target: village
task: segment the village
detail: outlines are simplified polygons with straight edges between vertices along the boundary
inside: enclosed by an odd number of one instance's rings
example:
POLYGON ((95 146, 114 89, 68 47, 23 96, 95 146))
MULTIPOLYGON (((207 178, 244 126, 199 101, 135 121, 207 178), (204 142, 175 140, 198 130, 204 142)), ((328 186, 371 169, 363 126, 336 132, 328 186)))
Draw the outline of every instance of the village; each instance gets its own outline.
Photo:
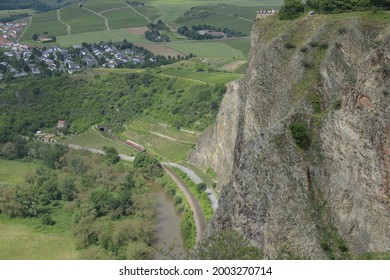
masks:
POLYGON ((157 60, 151 55, 147 55, 136 47, 129 43, 123 48, 124 43, 120 45, 111 43, 90 44, 84 43, 66 48, 50 45, 41 42, 42 46, 40 47, 19 43, 17 39, 27 25, 27 21, 21 20, 10 23, 0 23, 0 79, 6 79, 22 77, 29 75, 33 75, 44 74, 49 76, 65 72, 72 74, 84 68, 98 67, 115 68, 125 67, 130 68, 134 68, 147 62, 156 63, 157 60))

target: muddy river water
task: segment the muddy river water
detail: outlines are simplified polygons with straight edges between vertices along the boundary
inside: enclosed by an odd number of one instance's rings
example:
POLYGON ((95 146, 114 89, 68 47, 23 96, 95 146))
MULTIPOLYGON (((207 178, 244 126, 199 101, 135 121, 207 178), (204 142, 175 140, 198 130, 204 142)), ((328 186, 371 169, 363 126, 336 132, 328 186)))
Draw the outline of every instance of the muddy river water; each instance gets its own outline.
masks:
POLYGON ((155 253, 154 258, 155 260, 170 259, 185 259, 187 254, 184 248, 183 241, 180 231, 180 224, 181 220, 179 215, 176 212, 174 204, 173 199, 164 193, 162 189, 154 184, 149 184, 151 188, 151 191, 156 200, 157 228, 157 240, 155 245, 159 250, 155 253))

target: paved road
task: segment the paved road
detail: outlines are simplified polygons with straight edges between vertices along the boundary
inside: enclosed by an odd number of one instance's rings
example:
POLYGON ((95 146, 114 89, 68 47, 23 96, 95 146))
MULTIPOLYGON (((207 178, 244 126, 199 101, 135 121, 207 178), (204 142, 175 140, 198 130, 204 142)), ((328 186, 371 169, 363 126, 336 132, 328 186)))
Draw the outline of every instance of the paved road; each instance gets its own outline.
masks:
POLYGON ((199 241, 201 239, 202 235, 206 228, 206 221, 200 205, 199 204, 199 203, 193 194, 188 187, 177 174, 176 174, 166 165, 162 165, 162 166, 165 171, 179 187, 183 193, 190 206, 194 216, 194 218, 196 229, 196 241, 199 241))
MULTIPOLYGON (((188 168, 178 164, 174 163, 161 162, 161 165, 170 166, 178 168, 181 170, 196 184, 202 183, 203 181, 194 171, 188 168)), ((211 203, 211 205, 214 211, 217 209, 218 205, 218 201, 215 196, 213 192, 208 188, 205 191, 207 194, 211 203)))

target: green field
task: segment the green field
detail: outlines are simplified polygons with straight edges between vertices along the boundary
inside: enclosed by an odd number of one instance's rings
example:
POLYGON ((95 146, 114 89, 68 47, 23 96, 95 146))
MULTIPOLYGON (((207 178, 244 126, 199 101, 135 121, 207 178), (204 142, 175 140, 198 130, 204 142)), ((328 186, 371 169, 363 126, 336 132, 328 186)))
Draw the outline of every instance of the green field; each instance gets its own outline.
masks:
POLYGON ((246 72, 248 64, 246 63, 242 65, 235 71, 235 73, 240 74, 246 74, 246 72))
POLYGON ((237 59, 245 57, 244 56, 241 51, 225 44, 221 41, 206 41, 208 42, 203 41, 199 42, 192 41, 190 42, 171 42, 167 43, 167 47, 168 46, 186 54, 192 53, 197 55, 199 57, 233 58, 237 59))
POLYGON ((102 31, 98 31, 82 33, 67 35, 57 36, 57 40, 58 44, 62 47, 68 47, 76 44, 80 44, 81 42, 94 43, 98 43, 101 41, 107 42, 111 41, 113 42, 120 41, 124 40, 119 37, 111 32, 110 32, 106 30, 100 30, 102 31))
POLYGON ((72 34, 76 33, 91 32, 91 31, 104 30, 106 29, 104 22, 104 19, 90 12, 78 7, 77 5, 71 5, 61 10, 61 20, 70 25, 71 25, 71 30, 72 34))
POLYGON ((12 15, 28 14, 31 15, 35 13, 35 11, 31 9, 20 9, 18 10, 0 10, 0 18, 3 17, 8 17, 12 15))
POLYGON ((179 142, 187 143, 192 144, 196 144, 198 139, 198 133, 194 131, 191 133, 184 132, 170 127, 165 124, 161 123, 157 123, 157 121, 151 121, 145 120, 137 119, 128 124, 127 128, 131 130, 141 132, 145 131, 154 132, 160 133, 175 139, 179 142))
POLYGON ((214 84, 222 83, 225 84, 231 81, 236 80, 242 77, 242 75, 240 74, 229 73, 219 72, 201 72, 189 71, 181 70, 170 69, 162 71, 162 73, 167 75, 180 77, 184 78, 193 79, 209 83, 214 84))
POLYGON ((129 8, 125 8, 118 10, 114 10, 103 13, 101 14, 108 19, 110 28, 113 29, 127 28, 136 27, 141 27, 146 26, 149 22, 143 17, 142 17, 129 8))
POLYGON ((132 34, 127 30, 129 29, 116 29, 111 31, 113 31, 113 32, 123 39, 125 39, 133 43, 152 43, 148 40, 147 40, 143 34, 132 34))
POLYGON ((78 145, 83 147, 100 149, 102 150, 104 146, 111 146, 117 149, 118 153, 123 154, 130 155, 128 154, 133 154, 135 150, 123 144, 118 143, 111 139, 105 137, 93 129, 92 129, 80 134, 66 138, 63 142, 67 144, 71 144, 78 145))
POLYGON ((30 259, 37 260, 59 260, 78 259, 78 252, 75 246, 74 238, 71 232, 72 215, 64 212, 55 212, 51 215, 56 222, 55 226, 44 226, 39 219, 33 219, 29 218, 23 219, 12 219, 0 214, 0 260, 26 260, 30 259))
POLYGON ((67 34, 67 29, 65 25, 61 23, 57 20, 57 11, 51 11, 46 13, 37 14, 32 17, 32 22, 30 26, 26 31, 23 37, 23 40, 30 40, 34 34, 40 34, 42 35, 45 31, 49 33, 49 35, 58 35, 67 34))
POLYGON ((147 17, 152 21, 154 21, 160 18, 160 11, 156 8, 152 6, 143 6, 145 7, 140 6, 138 7, 134 7, 135 11, 136 10, 143 15, 147 17))
POLYGON ((136 120, 126 126, 127 130, 120 135, 123 140, 129 139, 144 146, 147 150, 147 152, 156 156, 165 161, 178 162, 186 159, 190 150, 193 148, 197 140, 197 136, 184 132, 179 131, 161 124, 152 121, 136 120))
POLYGON ((98 13, 101 13, 108 10, 119 8, 125 8, 128 6, 125 4, 120 2, 122 2, 123 1, 115 0, 92 0, 94 1, 88 0, 90 1, 84 1, 83 6, 98 13))
POLYGON ((43 165, 39 162, 26 162, 19 160, 7 160, 1 157, 0 158, 0 183, 6 183, 14 185, 20 184, 24 182, 26 174, 31 174, 35 172, 36 168, 37 168, 43 165))
POLYGON ((238 39, 233 39, 225 40, 222 42, 236 49, 240 50, 242 54, 246 57, 248 57, 249 52, 250 48, 250 38, 236 38, 238 39))

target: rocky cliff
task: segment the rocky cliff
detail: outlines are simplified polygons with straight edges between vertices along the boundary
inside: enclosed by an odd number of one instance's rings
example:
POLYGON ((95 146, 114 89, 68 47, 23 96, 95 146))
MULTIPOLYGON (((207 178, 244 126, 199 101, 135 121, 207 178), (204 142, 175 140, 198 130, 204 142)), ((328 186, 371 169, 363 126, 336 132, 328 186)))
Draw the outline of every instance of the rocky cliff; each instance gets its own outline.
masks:
POLYGON ((248 69, 245 78, 230 84, 214 126, 203 134, 198 144, 190 156, 192 163, 204 168, 211 166, 217 171, 222 189, 218 209, 209 227, 209 233, 221 229, 233 229, 239 231, 255 245, 263 249, 266 258, 346 258, 353 254, 390 251, 390 23, 388 14, 339 15, 304 17, 292 22, 282 22, 272 17, 255 22, 252 32, 248 69))

